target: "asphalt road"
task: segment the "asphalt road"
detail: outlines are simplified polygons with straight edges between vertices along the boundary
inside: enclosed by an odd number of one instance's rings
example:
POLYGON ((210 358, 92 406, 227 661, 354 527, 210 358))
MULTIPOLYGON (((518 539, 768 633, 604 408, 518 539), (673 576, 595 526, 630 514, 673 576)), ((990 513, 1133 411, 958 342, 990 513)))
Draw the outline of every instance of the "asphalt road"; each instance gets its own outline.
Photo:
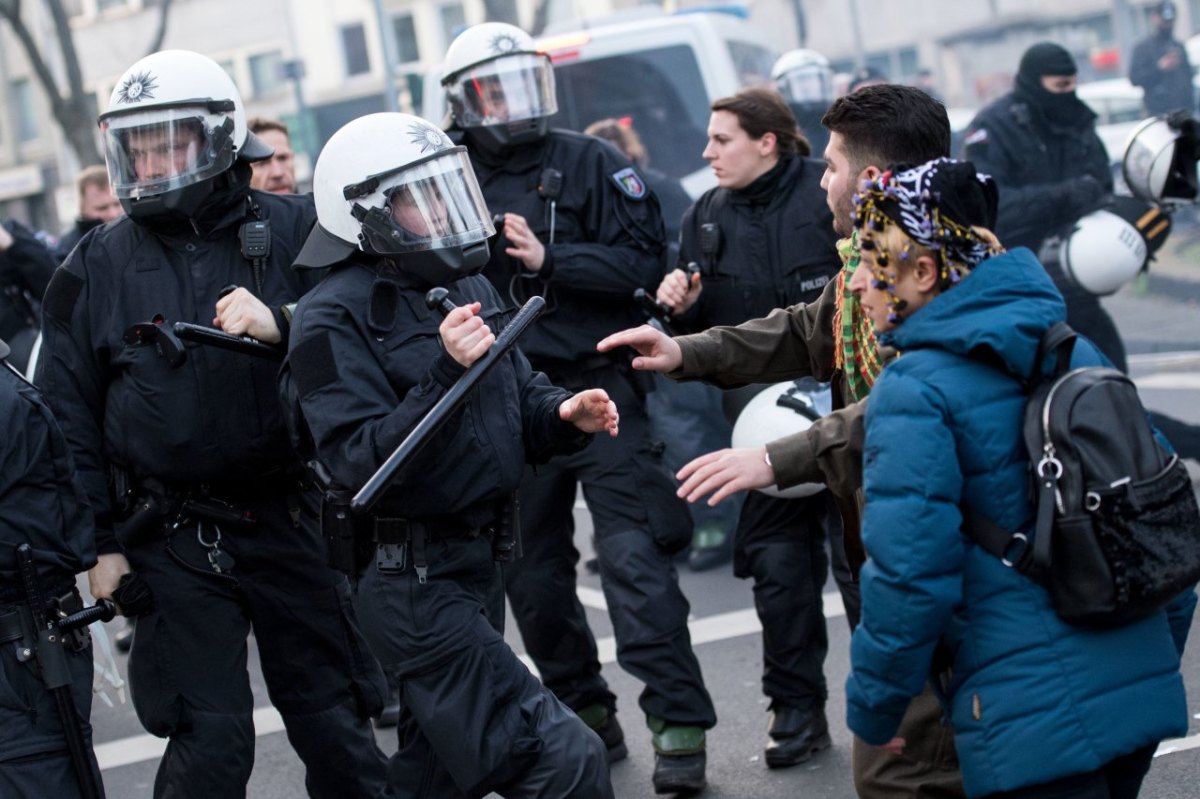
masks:
MULTIPOLYGON (((692 637, 718 711, 719 725, 708 735, 709 787, 704 796, 712 799, 853 798, 849 759, 850 737, 844 722, 843 684, 848 668, 849 632, 832 584, 825 590, 830 643, 826 672, 830 688, 828 708, 833 747, 800 767, 770 772, 761 760, 768 714, 759 684, 761 648, 749 584, 722 570, 696 574, 684 568, 680 578, 692 605, 692 637)), ((1190 422, 1200 423, 1200 315, 1200 283, 1192 277, 1200 278, 1200 263, 1188 249, 1152 276, 1149 292, 1130 287, 1106 303, 1125 336, 1131 355, 1131 371, 1141 384, 1146 405, 1190 422)), ((635 701, 641 686, 613 663, 612 634, 597 578, 580 569, 580 589, 605 660, 605 674, 619 698, 619 714, 629 742, 630 757, 612 768, 617 797, 651 797, 650 777, 653 761, 648 734, 635 701)), ((162 742, 143 733, 128 703, 109 708, 97 701, 94 714, 97 748, 109 797, 149 797, 162 742)), ((1162 746, 1141 794, 1146 799, 1197 799, 1200 789, 1200 623, 1195 622, 1183 669, 1189 693, 1190 733, 1186 739, 1162 746)), ((257 707, 257 754, 249 794, 256 799, 303 796, 303 768, 288 746, 277 715, 269 706, 255 662, 252 666, 257 707)), ((578 546, 586 553, 591 532, 586 512, 578 510, 578 546)), ((379 737, 385 751, 394 746, 394 737, 384 732, 379 737)), ((509 642, 520 653, 521 643, 510 625, 509 642)), ((1029 756, 1054 758, 1054 752, 1034 752, 1029 756)))

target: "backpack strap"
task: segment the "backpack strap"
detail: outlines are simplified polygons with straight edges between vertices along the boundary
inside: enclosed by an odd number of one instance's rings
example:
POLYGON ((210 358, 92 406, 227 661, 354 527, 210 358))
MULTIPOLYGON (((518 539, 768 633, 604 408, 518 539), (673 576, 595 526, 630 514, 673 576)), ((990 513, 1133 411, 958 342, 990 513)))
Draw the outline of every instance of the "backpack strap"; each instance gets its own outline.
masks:
POLYGON ((1005 565, 1031 577, 1035 564, 1034 552, 1025 533, 1009 531, 969 506, 963 505, 961 509, 963 517, 963 530, 970 539, 1005 565))
POLYGON ((1069 369, 1070 362, 1077 336, 1076 332, 1065 322, 1058 322, 1049 328, 1043 335, 1039 343, 1034 364, 1034 373, 1029 384, 1035 384, 1041 380, 1040 370, 1046 359, 1053 353, 1057 356, 1052 376, 1059 376, 1066 373, 1069 369))

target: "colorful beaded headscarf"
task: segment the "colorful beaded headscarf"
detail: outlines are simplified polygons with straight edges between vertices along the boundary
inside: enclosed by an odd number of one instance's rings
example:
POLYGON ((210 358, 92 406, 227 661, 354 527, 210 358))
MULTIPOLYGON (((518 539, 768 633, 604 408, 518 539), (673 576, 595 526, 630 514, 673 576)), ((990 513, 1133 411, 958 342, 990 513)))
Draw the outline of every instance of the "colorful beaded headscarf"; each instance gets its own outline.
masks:
POLYGON ((889 225, 896 225, 909 238, 895 255, 901 262, 912 258, 913 242, 928 250, 937 260, 939 268, 939 288, 944 291, 957 283, 982 261, 1004 250, 976 232, 975 228, 994 228, 997 204, 997 188, 990 176, 980 174, 970 162, 941 158, 916 167, 892 167, 873 181, 864 181, 862 191, 854 197, 855 208, 854 225, 859 231, 860 249, 874 254, 874 264, 871 268, 873 285, 891 295, 889 321, 896 325, 902 322, 906 303, 894 294, 898 274, 890 263, 891 255, 879 242, 889 225))

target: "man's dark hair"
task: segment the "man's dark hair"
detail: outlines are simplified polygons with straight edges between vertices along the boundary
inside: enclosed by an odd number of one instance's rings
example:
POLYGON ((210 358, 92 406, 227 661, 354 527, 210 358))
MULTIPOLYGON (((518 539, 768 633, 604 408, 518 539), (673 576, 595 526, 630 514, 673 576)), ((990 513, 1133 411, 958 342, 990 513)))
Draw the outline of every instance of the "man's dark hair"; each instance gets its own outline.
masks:
POLYGON ((272 130, 280 132, 286 137, 290 136, 288 126, 280 120, 264 117, 256 117, 250 118, 247 122, 247 126, 250 131, 255 134, 272 130))
POLYGON ((919 88, 894 84, 879 84, 865 87, 836 99, 820 121, 825 127, 841 136, 852 171, 856 173, 871 165, 884 168, 892 164, 922 164, 934 159, 950 155, 951 132, 945 106, 919 88))
POLYGON ((711 111, 724 111, 734 114, 738 119, 739 126, 754 140, 759 140, 767 133, 773 133, 776 138, 778 152, 782 156, 798 155, 807 156, 812 152, 811 146, 798 129, 794 115, 778 91, 767 87, 753 87, 740 90, 734 95, 716 100, 711 105, 711 111))

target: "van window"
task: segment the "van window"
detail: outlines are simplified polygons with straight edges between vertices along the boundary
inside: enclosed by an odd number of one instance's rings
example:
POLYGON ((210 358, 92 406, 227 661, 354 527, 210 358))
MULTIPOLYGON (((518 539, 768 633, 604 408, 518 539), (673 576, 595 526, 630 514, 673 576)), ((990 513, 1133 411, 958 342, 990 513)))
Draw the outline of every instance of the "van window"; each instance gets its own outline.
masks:
POLYGON ((706 166, 701 154, 706 146, 709 111, 707 95, 693 50, 684 44, 580 62, 555 61, 555 76, 559 111, 551 120, 552 126, 581 131, 598 119, 630 117, 649 154, 650 166, 678 179, 706 166))
POLYGON ((771 52, 760 45, 748 42, 729 40, 727 44, 741 86, 755 86, 770 83, 770 76, 775 59, 771 52))

